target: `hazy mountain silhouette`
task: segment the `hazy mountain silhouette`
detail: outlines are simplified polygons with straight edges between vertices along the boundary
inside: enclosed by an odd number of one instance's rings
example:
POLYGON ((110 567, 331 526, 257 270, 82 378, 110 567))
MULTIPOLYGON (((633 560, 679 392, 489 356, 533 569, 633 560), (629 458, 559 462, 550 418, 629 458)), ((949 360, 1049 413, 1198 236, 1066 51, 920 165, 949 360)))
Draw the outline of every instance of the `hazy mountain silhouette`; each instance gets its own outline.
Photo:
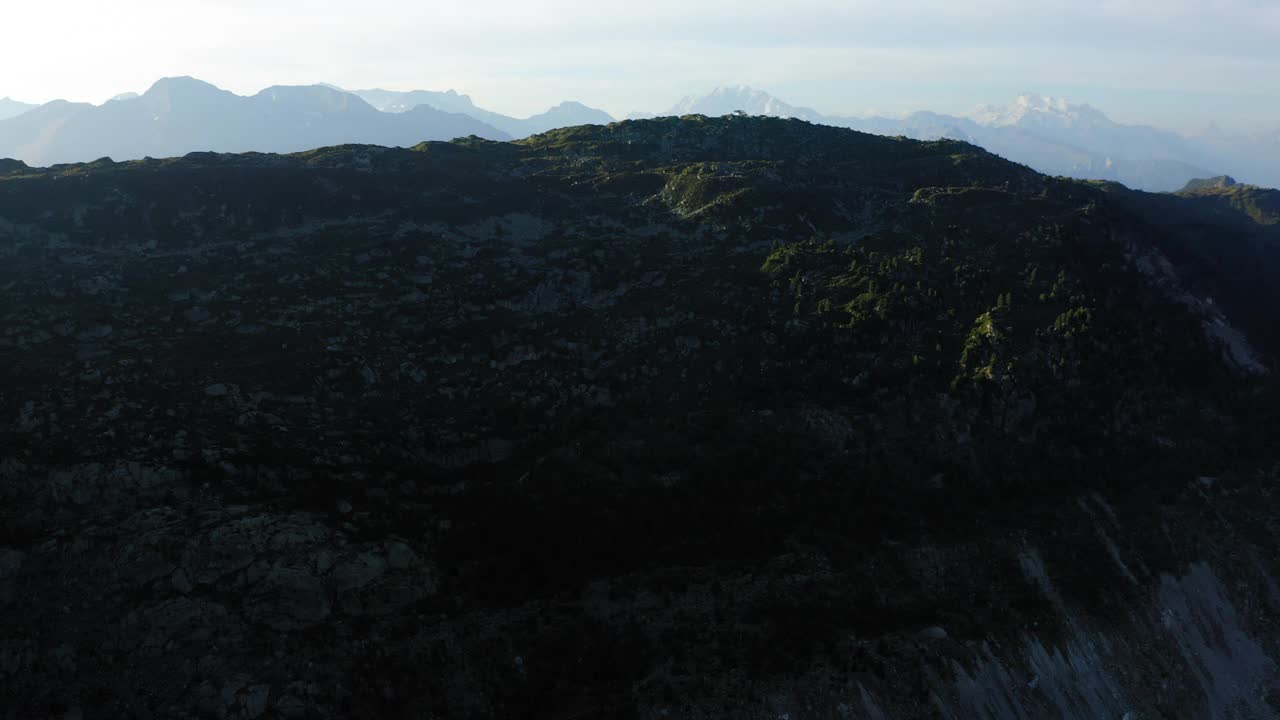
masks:
POLYGON ((741 85, 716 89, 704 95, 686 97, 668 111, 671 116, 695 113, 717 116, 741 110, 748 114, 800 119, 878 134, 929 140, 948 138, 966 141, 1047 174, 1116 181, 1134 188, 1159 191, 1174 191, 1192 179, 1229 171, 1259 184, 1280 185, 1280 133, 1275 137, 1274 150, 1263 150, 1266 160, 1249 165, 1241 156, 1257 157, 1265 142, 1255 141, 1223 140, 1217 148, 1208 143, 1151 127, 1116 123, 1100 111, 1088 105, 1074 105, 1064 100, 1025 93, 1007 107, 979 106, 969 118, 922 111, 902 117, 858 117, 826 115, 808 108, 794 106, 761 91, 741 85))
POLYGON ((738 85, 729 87, 719 87, 704 95, 693 95, 684 97, 664 114, 674 116, 698 114, 712 116, 721 116, 740 111, 750 115, 761 115, 774 117, 802 119, 812 122, 824 122, 824 116, 812 109, 792 106, 762 91, 756 90, 745 85, 738 85))
POLYGON ((575 101, 565 101, 543 113, 529 117, 522 121, 524 127, 532 134, 542 133, 555 128, 583 125, 604 125, 614 122, 614 118, 603 111, 585 105, 575 101))
POLYGON ((1280 128, 1267 132, 1245 133, 1228 133, 1215 126, 1210 127, 1191 138, 1195 145, 1213 157, 1224 160, 1220 170, 1226 170, 1247 182, 1274 187, 1280 187, 1280 128))
POLYGON ((420 90, 400 92, 376 89, 350 91, 379 110, 391 113, 402 113, 424 106, 432 107, 438 110, 468 115, 496 128, 516 138, 521 138, 561 127, 612 123, 614 118, 603 111, 572 101, 562 103, 543 113, 522 119, 505 115, 477 107, 469 96, 450 90, 446 92, 420 90))
POLYGON ((424 107, 397 114, 380 112, 358 97, 323 86, 279 86, 266 89, 251 97, 240 96, 195 79, 186 77, 161 79, 140 97, 116 99, 100 106, 57 101, 0 122, 0 157, 13 157, 35 166, 84 161, 106 156, 118 160, 178 156, 195 151, 236 152, 294 152, 323 146, 356 143, 406 147, 428 140, 444 140, 471 135, 497 140, 511 139, 507 134, 472 117, 424 107))
MULTIPOLYGON (((291 152, 327 145, 358 143, 401 146, 474 134, 494 141, 521 138, 562 127, 614 122, 609 113, 575 102, 565 102, 530 118, 516 118, 478 107, 469 96, 458 92, 366 90, 348 92, 332 85, 272 87, 246 98, 191 78, 162 79, 143 95, 125 93, 100 106, 59 101, 37 107, 0 99, 0 157, 13 157, 35 165, 92 160, 106 155, 118 160, 179 155, 194 151, 240 151, 291 152)), ((1228 174, 1255 185, 1280 187, 1280 132, 1232 135, 1214 127, 1191 137, 1147 126, 1117 123, 1096 108, 1028 93, 1006 106, 979 106, 967 117, 923 111, 899 117, 861 117, 830 115, 789 103, 749 86, 738 84, 683 98, 663 115, 726 115, 734 112, 797 119, 878 134, 924 140, 947 138, 966 141, 1047 174, 1114 181, 1142 190, 1175 191, 1193 179, 1228 174)), ((635 112, 628 119, 654 117, 648 112, 635 112)))
POLYGON ((0 98, 0 120, 6 119, 12 117, 22 114, 36 107, 36 105, 29 104, 17 101, 7 97, 0 98))

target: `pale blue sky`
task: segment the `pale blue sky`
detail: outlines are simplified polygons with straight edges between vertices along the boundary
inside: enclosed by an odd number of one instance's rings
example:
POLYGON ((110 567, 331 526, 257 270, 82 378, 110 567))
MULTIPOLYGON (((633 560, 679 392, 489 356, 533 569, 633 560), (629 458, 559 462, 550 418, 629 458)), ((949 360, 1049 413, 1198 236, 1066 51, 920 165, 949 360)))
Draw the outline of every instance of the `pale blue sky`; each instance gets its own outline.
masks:
POLYGON ((685 94, 703 92, 717 85, 745 83, 831 114, 893 113, 921 109, 961 113, 980 103, 1005 103, 1025 90, 1094 104, 1118 119, 1192 130, 1214 120, 1227 127, 1280 128, 1280 0, 796 0, 760 2, 749 0, 418 0, 345 0, 23 0, 0 9, 6 30, 0 49, 0 94, 36 103, 56 98, 99 102, 122 91, 142 91, 161 76, 192 75, 245 95, 272 84, 335 83, 349 88, 458 89, 492 110, 528 115, 567 98, 580 100, 619 115, 635 110, 662 110, 685 94))

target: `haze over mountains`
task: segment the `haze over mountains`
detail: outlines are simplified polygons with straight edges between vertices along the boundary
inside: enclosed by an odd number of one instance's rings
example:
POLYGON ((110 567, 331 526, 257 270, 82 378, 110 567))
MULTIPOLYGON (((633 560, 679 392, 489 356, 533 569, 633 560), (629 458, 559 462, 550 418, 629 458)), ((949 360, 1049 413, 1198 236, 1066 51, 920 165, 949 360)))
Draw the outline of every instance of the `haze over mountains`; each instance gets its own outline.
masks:
POLYGON ((170 78, 159 81, 141 96, 110 101, 102 105, 56 101, 0 122, 0 155, 43 166, 109 157, 116 160, 179 156, 195 151, 232 152, 295 152, 323 146, 351 143, 410 146, 426 140, 445 140, 473 134, 491 140, 508 140, 511 136, 470 116, 446 112, 424 105, 400 114, 382 113, 354 95, 319 86, 270 87, 251 97, 239 96, 193 78, 170 78))
MULTIPOLYGON (((85 161, 107 156, 117 160, 181 155, 194 151, 245 152, 291 152, 344 143, 410 146, 425 140, 444 140, 470 135, 495 140, 519 139, 561 127, 611 123, 613 116, 578 102, 565 102, 529 118, 517 118, 478 107, 469 96, 455 91, 393 91, 374 88, 348 92, 331 85, 271 87, 251 97, 238 96, 192 78, 163 79, 141 96, 126 93, 101 106, 57 101, 38 107, 0 99, 0 157, 12 157, 34 165, 85 161)), ((1137 189, 1172 192, 1193 179, 1228 174, 1250 184, 1280 187, 1280 129, 1269 134, 1229 134, 1215 127, 1191 137, 1149 126, 1119 124, 1094 107, 1026 93, 1007 106, 978 106, 969 117, 921 111, 902 117, 859 117, 824 114, 815 109, 795 106, 760 90, 739 84, 684 98, 661 113, 635 112, 627 119, 694 114, 718 116, 740 111, 748 114, 797 119, 872 133, 926 140, 945 138, 966 141, 1047 174, 1115 181, 1137 189)))
POLYGON ((4 97, 0 99, 0 120, 19 115, 35 108, 37 106, 17 101, 7 97, 4 97))
POLYGON ((1269 137, 1232 136, 1217 130, 1193 138, 1148 126, 1119 124, 1089 105, 1074 105, 1063 99, 1024 94, 1006 107, 979 106, 969 118, 923 111, 900 117, 853 117, 821 114, 813 109, 793 106, 746 86, 718 89, 706 95, 683 98, 669 113, 721 115, 739 109, 749 114, 799 119, 884 135, 899 135, 922 140, 946 138, 966 141, 1047 174, 1117 181, 1133 188, 1156 191, 1174 191, 1193 179, 1226 173, 1253 184, 1280 186, 1280 131, 1269 137))
POLYGON ((402 92, 377 89, 351 91, 380 111, 391 113, 404 113, 424 105, 446 111, 464 114, 478 119, 516 138, 526 137, 562 127, 595 124, 609 124, 615 119, 606 112, 572 101, 564 102, 543 113, 522 119, 508 116, 477 107, 469 96, 450 90, 446 92, 428 91, 414 91, 402 92))
POLYGON ((760 115, 773 117, 792 118, 832 125, 829 119, 812 109, 795 107, 768 94, 745 85, 729 87, 720 87, 704 95, 691 95, 683 98, 663 114, 681 116, 689 114, 704 114, 710 116, 719 116, 741 111, 751 115, 760 115))

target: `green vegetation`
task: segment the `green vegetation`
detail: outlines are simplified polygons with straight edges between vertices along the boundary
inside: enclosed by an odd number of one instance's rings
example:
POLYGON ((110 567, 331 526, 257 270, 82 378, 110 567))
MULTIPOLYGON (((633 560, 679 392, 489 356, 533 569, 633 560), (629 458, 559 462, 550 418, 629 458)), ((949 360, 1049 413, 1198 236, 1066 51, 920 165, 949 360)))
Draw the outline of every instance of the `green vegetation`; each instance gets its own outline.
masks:
POLYGON ((1198 202, 1207 207, 1213 207, 1215 212, 1227 214, 1233 211, 1243 214, 1260 225, 1280 225, 1280 190, 1268 189, 1245 185, 1234 185, 1225 187, 1214 187, 1189 191, 1184 190, 1181 194, 1198 202))

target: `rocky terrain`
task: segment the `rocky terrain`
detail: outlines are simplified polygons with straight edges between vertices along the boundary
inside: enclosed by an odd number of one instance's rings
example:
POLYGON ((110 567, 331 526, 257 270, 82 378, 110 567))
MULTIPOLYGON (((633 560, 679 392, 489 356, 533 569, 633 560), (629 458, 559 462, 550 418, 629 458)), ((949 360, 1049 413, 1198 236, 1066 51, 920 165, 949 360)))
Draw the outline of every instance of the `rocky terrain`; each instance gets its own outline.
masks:
POLYGON ((182 158, 36 168, 0 160, 0 718, 36 718, 1272 718, 1280 707, 1280 548, 1273 280, 1276 229, 1241 204, 1048 178, 958 141, 916 142, 779 119, 692 116, 559 130, 510 144, 473 138, 401 149, 349 145, 284 156, 193 154, 182 158))

